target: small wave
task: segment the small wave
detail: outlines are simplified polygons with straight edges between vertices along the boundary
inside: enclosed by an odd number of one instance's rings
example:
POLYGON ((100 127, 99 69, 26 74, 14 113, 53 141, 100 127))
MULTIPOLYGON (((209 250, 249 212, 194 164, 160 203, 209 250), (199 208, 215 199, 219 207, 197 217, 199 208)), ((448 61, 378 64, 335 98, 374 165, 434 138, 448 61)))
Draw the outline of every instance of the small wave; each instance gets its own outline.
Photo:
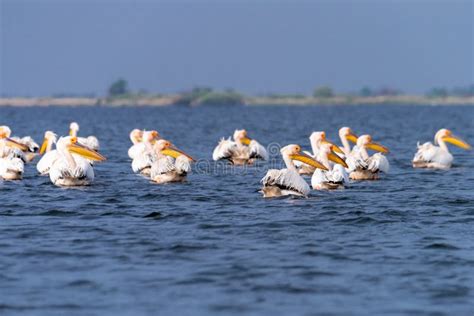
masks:
POLYGON ((457 250, 461 249, 453 245, 446 243, 432 243, 432 244, 425 246, 424 249, 432 249, 449 250, 457 250))

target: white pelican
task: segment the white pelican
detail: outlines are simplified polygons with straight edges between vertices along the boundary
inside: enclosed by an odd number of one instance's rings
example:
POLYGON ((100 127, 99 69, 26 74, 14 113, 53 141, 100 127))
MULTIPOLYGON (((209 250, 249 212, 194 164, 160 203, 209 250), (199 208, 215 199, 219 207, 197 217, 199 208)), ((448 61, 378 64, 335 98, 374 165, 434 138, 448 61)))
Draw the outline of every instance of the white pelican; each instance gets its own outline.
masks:
POLYGON ((357 140, 357 146, 352 150, 351 155, 345 160, 349 166, 350 173, 349 178, 355 180, 377 180, 379 177, 379 172, 389 173, 389 163, 387 159, 382 153, 387 153, 390 151, 385 147, 372 141, 372 137, 369 135, 362 135, 357 140), (367 149, 378 151, 379 153, 369 156, 367 149))
POLYGON ((263 185, 262 192, 264 197, 274 197, 290 195, 303 196, 307 196, 310 191, 310 187, 298 172, 293 162, 295 160, 300 161, 313 166, 313 167, 327 170, 327 168, 308 155, 301 152, 301 146, 293 144, 283 147, 280 151, 287 169, 280 169, 282 170, 272 169, 268 170, 261 182, 263 185))
POLYGON ((159 136, 159 132, 152 130, 154 131, 147 131, 143 132, 142 140, 139 144, 134 145, 135 149, 133 149, 134 153, 134 157, 132 161, 132 169, 135 173, 139 173, 146 176, 149 176, 151 171, 151 166, 153 162, 153 154, 154 156, 153 144, 159 136))
MULTIPOLYGON (((29 136, 21 137, 23 138, 17 137, 11 137, 11 129, 7 126, 0 126, 0 133, 2 133, 8 138, 16 142, 17 143, 24 145, 21 150, 23 154, 22 160, 26 163, 26 162, 30 162, 36 157, 36 153, 39 149, 39 145, 29 136)), ((5 148, 7 152, 3 153, 4 156, 8 155, 8 148, 5 148)), ((1 152, 0 156, 2 156, 1 152)))
POLYGON ((40 149, 40 155, 44 155, 37 164, 36 168, 38 172, 42 175, 48 175, 51 167, 59 155, 56 149, 52 149, 52 147, 57 141, 57 135, 51 131, 46 131, 44 136, 44 140, 42 145, 40 149))
POLYGON ((150 179, 159 184, 170 182, 181 182, 185 180, 187 175, 191 170, 191 163, 195 160, 185 153, 176 148, 168 141, 160 139, 153 145, 154 149, 153 164, 152 162, 150 179))
MULTIPOLYGON (((325 131, 320 131, 318 132, 313 132, 309 138, 312 150, 312 153, 305 151, 303 152, 315 159, 318 155, 320 147, 324 144, 328 144, 332 145, 335 152, 340 153, 344 153, 338 146, 327 140, 325 131)), ((307 175, 313 175, 316 169, 312 166, 305 164, 296 161, 295 164, 298 169, 300 174, 307 175)))
POLYGON ((132 159, 134 159, 137 154, 137 150, 139 150, 139 144, 141 143, 143 135, 143 131, 142 131, 138 129, 135 129, 131 131, 130 136, 130 140, 132 141, 132 145, 129 149, 128 152, 128 156, 132 159))
POLYGON ((357 142, 357 138, 358 138, 352 131, 349 127, 341 127, 339 131, 339 135, 341 142, 343 146, 342 149, 346 157, 350 155, 352 150, 349 141, 354 143, 355 145, 357 142))
POLYGON ((213 160, 228 160, 235 165, 239 165, 252 164, 257 159, 268 160, 269 156, 265 148, 255 140, 248 138, 246 130, 235 130, 233 137, 233 142, 230 138, 221 140, 213 152, 213 160))
POLYGON ((77 138, 77 142, 82 145, 86 147, 95 151, 99 151, 100 145, 98 139, 94 136, 82 137, 78 137, 77 135, 80 128, 78 123, 76 122, 72 122, 71 124, 70 122, 70 127, 69 136, 77 138))
POLYGON ((68 137, 61 137, 57 142, 56 146, 58 154, 58 157, 51 167, 49 173, 50 179, 52 183, 58 186, 78 186, 89 185, 94 179, 94 172, 89 160, 96 161, 103 161, 106 159, 101 154, 84 146, 78 142, 76 137, 66 136, 68 137))
POLYGON ((349 179, 347 173, 344 168, 348 167, 344 160, 334 151, 334 145, 328 144, 322 144, 319 148, 319 152, 317 158, 318 161, 328 169, 327 171, 320 169, 316 169, 311 179, 311 183, 314 190, 327 190, 343 188, 349 183, 349 179), (335 164, 331 163, 330 161, 337 163, 335 164))
POLYGON ((418 168, 448 169, 452 166, 453 156, 449 151, 446 142, 450 143, 466 150, 470 150, 471 146, 467 143, 459 138, 453 135, 451 131, 447 129, 441 129, 435 134, 434 141, 438 146, 433 145, 431 142, 427 142, 422 145, 418 144, 418 150, 413 159, 413 168, 418 168))
POLYGON ((13 140, 6 136, 9 135, 8 130, 0 127, 0 178, 7 180, 21 180, 24 170, 24 158, 23 151, 27 149, 25 145, 19 143, 13 140))

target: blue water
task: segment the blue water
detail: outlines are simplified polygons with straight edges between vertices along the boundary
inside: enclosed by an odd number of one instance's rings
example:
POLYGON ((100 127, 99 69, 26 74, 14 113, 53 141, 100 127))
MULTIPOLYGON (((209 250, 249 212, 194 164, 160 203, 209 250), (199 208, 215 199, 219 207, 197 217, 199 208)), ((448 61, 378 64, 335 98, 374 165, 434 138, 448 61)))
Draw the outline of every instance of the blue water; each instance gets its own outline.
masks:
POLYGON ((336 106, 329 107, 130 108, 0 108, 0 124, 8 124, 17 135, 31 135, 40 142, 46 129, 65 135, 70 121, 78 121, 81 126, 80 135, 97 135, 107 161, 96 166, 96 180, 92 186, 78 189, 63 189, 53 186, 47 177, 38 177, 34 165, 28 165, 22 182, 0 182, 0 315, 383 315, 474 315, 474 153, 452 148, 456 163, 450 171, 414 170, 410 163, 418 141, 431 141, 435 132, 442 127, 450 128, 467 141, 474 144, 474 107, 336 106), (281 161, 276 153, 270 163, 247 168, 235 168, 210 162, 213 147, 222 136, 228 136, 237 128, 246 128, 250 135, 276 152, 279 144, 298 143, 309 149, 308 135, 315 130, 325 130, 329 138, 338 142, 337 129, 345 125, 351 126, 357 134, 370 133, 374 139, 390 148, 391 172, 380 181, 353 183, 349 189, 335 192, 312 192, 308 199, 263 199, 258 192, 260 180, 269 166, 279 165, 281 161), (129 131, 135 127, 158 130, 162 135, 199 160, 187 183, 158 186, 132 173, 127 153, 129 131))

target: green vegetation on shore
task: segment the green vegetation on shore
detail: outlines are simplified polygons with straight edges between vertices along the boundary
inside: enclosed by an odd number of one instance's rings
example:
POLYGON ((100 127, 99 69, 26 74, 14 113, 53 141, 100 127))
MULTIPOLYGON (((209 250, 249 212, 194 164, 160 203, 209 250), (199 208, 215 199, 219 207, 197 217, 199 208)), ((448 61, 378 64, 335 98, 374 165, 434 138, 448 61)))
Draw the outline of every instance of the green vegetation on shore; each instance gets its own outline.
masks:
POLYGON ((111 84, 107 90, 107 97, 97 97, 92 94, 81 95, 61 94, 48 97, 0 97, 0 106, 31 106, 35 105, 46 106, 50 105, 67 106, 89 106, 98 105, 121 106, 169 106, 174 105, 197 106, 205 105, 214 106, 247 105, 342 105, 365 104, 400 104, 415 105, 419 104, 434 105, 454 105, 458 104, 469 105, 474 105, 474 85, 450 89, 439 87, 431 89, 424 95, 408 95, 394 88, 386 87, 375 89, 368 87, 364 87, 355 93, 337 93, 330 86, 326 85, 316 87, 311 95, 299 94, 279 94, 273 93, 256 96, 249 96, 231 89, 220 91, 207 87, 196 87, 190 90, 174 94, 151 93, 143 90, 134 91, 129 88, 128 82, 124 79, 119 79, 111 84))

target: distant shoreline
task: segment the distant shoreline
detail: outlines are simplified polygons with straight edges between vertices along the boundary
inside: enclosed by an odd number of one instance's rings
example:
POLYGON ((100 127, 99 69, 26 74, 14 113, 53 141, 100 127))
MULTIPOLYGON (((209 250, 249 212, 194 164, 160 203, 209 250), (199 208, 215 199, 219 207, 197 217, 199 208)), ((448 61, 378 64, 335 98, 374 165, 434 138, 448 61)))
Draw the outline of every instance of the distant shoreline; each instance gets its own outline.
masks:
MULTIPOLYGON (((439 98, 411 95, 401 95, 397 96, 373 96, 369 97, 351 96, 336 96, 328 98, 300 97, 245 97, 242 105, 253 106, 279 105, 292 106, 342 105, 451 105, 463 105, 470 106, 474 105, 474 97, 454 97, 454 96, 439 98)), ((0 106, 22 107, 43 106, 60 106, 67 107, 90 106, 107 106, 111 107, 124 106, 179 106, 179 96, 175 95, 168 96, 151 97, 116 98, 94 97, 19 97, 0 98, 0 106)))

